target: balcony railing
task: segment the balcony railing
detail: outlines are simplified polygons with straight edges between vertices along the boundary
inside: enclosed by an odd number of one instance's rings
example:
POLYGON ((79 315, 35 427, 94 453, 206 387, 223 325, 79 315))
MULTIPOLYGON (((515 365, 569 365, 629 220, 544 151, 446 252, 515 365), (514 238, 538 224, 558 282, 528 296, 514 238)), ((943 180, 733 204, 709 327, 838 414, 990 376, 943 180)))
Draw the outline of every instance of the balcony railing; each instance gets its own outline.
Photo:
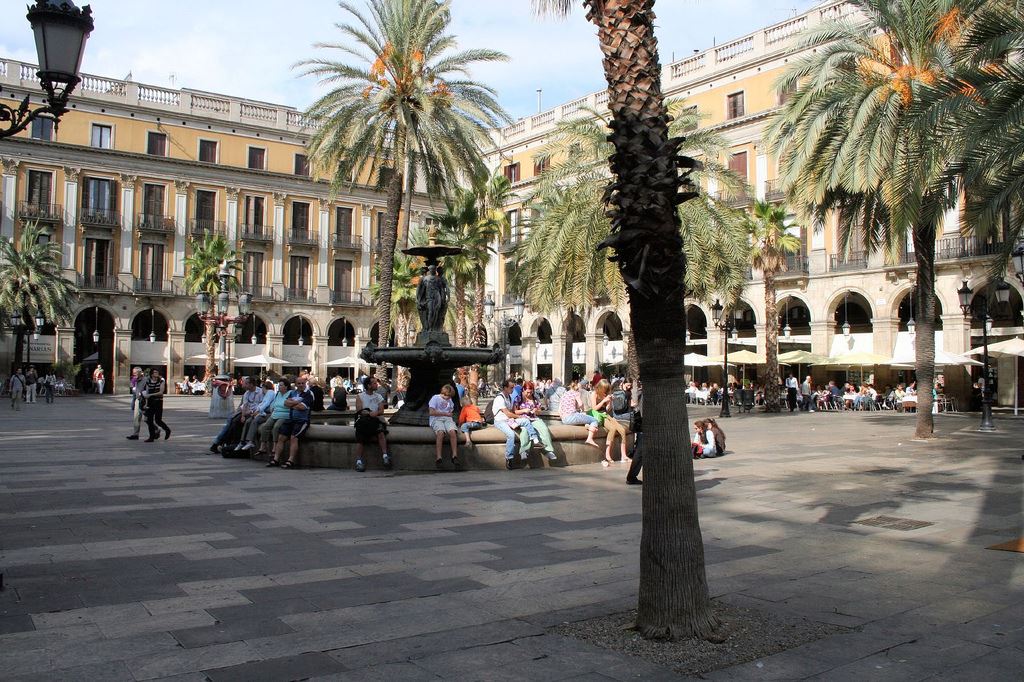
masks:
POLYGON ((120 225, 120 213, 111 209, 82 207, 79 219, 81 224, 89 226, 109 228, 114 228, 120 225))
POLYGON ((241 226, 240 238, 246 241, 269 242, 273 240, 273 234, 272 227, 262 225, 250 224, 241 226))
POLYGON ((778 274, 777 277, 795 277, 805 275, 809 272, 809 260, 807 256, 802 253, 792 253, 785 256, 786 269, 778 274))
POLYGON ((338 249, 354 250, 357 251, 362 249, 362 242, 361 237, 348 234, 341 234, 335 233, 332 238, 332 244, 333 248, 338 249))
POLYGON ((522 235, 511 235, 504 238, 499 244, 499 252, 503 253, 512 251, 520 244, 525 241, 525 237, 522 235))
POLYGON ((288 243, 298 245, 317 245, 317 234, 314 230, 294 228, 288 231, 287 238, 288 243))
POLYGON ((368 305, 361 292, 357 292, 341 290, 332 290, 330 293, 330 303, 338 305, 344 305, 361 306, 368 305))
POLYGON ((378 239, 373 241, 372 246, 372 250, 374 254, 381 254, 383 251, 383 244, 382 240, 378 239))
POLYGON ((55 222, 63 220, 63 206, 59 204, 49 204, 29 202, 25 201, 20 203, 19 208, 19 216, 24 219, 30 220, 51 221, 55 222))
POLYGON ((79 288, 84 290, 103 291, 120 291, 121 287, 118 278, 113 275, 87 275, 79 274, 77 278, 79 288))
POLYGON ((168 233, 173 233, 175 229, 175 220, 173 216, 169 216, 154 214, 141 213, 137 215, 137 228, 143 230, 151 232, 168 233))
POLYGON ((785 193, 780 179, 772 179, 765 182, 765 199, 769 202, 783 201, 785 198, 785 193))
POLYGON ((830 254, 829 270, 833 272, 849 271, 863 269, 867 268, 868 261, 866 253, 862 252, 853 252, 848 255, 836 254, 830 254))
POLYGON ((307 289, 287 288, 285 291, 285 300, 292 302, 302 302, 311 303, 316 301, 312 291, 307 289))
POLYGON ((194 235, 226 235, 226 223, 223 221, 219 221, 211 219, 197 218, 192 218, 190 232, 194 235))
POLYGON ((274 300, 273 291, 272 287, 260 285, 244 285, 240 288, 251 295, 254 301, 270 301, 274 300))
POLYGON ((722 199, 726 205, 735 208, 740 208, 748 206, 751 204, 751 197, 745 192, 738 194, 734 194, 730 196, 727 196, 722 199))
POLYGON ((140 278, 134 278, 133 291, 138 294, 159 295, 174 295, 175 291, 172 282, 164 280, 164 281, 140 278))
POLYGON ((990 242, 974 237, 949 237, 938 240, 936 247, 936 260, 943 261, 990 256, 999 254, 1004 246, 1002 242, 994 241, 990 242))

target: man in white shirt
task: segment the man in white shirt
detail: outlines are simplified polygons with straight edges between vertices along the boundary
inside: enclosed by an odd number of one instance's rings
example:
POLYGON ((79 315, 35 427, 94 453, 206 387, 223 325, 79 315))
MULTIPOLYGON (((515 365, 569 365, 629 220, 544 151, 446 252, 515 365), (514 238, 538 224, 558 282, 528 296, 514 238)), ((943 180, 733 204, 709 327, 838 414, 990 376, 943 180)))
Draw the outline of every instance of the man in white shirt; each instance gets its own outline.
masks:
POLYGON ((786 380, 787 400, 789 411, 792 412, 797 408, 797 398, 799 387, 798 381, 791 372, 786 380))
MULTIPOLYGON (((494 415, 494 424, 506 437, 506 469, 515 469, 515 458, 518 437, 515 431, 520 426, 516 415, 512 410, 511 394, 515 384, 513 380, 507 378, 503 384, 501 390, 492 402, 491 408, 494 415)), ((521 459, 527 459, 524 453, 521 459)))

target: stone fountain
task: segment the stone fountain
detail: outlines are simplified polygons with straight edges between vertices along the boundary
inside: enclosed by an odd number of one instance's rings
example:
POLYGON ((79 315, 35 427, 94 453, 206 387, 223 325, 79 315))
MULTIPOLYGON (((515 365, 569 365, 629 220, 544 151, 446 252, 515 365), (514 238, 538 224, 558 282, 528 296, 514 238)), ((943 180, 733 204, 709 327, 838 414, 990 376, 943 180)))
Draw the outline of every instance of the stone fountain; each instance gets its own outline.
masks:
MULTIPOLYGON (((417 308, 422 330, 413 346, 379 348, 369 342, 360 354, 365 361, 375 364, 387 363, 408 368, 410 377, 403 406, 387 421, 395 425, 427 426, 429 422, 428 400, 439 392, 442 385, 452 382, 452 374, 456 368, 475 364, 492 365, 501 362, 502 350, 498 345, 488 348, 452 346, 448 335, 443 329, 450 296, 449 289, 439 262, 442 257, 460 254, 463 248, 435 243, 431 234, 430 244, 403 249, 403 253, 425 259, 416 294, 417 308)), ((459 402, 456 395, 456 416, 459 402)))

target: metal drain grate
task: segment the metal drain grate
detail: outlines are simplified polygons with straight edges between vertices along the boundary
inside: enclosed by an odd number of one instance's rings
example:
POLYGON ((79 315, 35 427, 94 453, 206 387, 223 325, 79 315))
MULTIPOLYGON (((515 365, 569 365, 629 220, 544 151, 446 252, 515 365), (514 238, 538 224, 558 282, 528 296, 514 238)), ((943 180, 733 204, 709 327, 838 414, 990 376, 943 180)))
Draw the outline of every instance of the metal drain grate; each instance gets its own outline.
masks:
POLYGON ((928 522, 910 519, 885 516, 879 516, 860 520, 854 522, 858 524, 895 530, 905 531, 914 530, 934 525, 932 522, 928 522))

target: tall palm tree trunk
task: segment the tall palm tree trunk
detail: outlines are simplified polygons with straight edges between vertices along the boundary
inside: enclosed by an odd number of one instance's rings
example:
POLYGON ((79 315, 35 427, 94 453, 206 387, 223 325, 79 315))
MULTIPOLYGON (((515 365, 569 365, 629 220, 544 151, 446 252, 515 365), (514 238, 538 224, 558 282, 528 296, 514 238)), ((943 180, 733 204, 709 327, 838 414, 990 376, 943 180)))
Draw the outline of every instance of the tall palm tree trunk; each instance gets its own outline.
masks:
POLYGON ((207 355, 206 364, 206 372, 208 376, 217 375, 217 359, 216 355, 217 345, 217 337, 215 325, 211 322, 207 322, 205 327, 206 333, 206 351, 207 355))
POLYGON ((631 329, 627 336, 627 347, 626 352, 628 377, 635 382, 640 373, 639 366, 639 359, 636 352, 635 337, 631 329))
POLYGON ((487 345, 487 341, 485 328, 483 324, 484 312, 484 307, 485 285, 484 281, 481 277, 475 283, 473 307, 473 340, 472 342, 474 346, 482 347, 487 345))
POLYGON ((917 267, 916 309, 920 312, 917 322, 915 339, 917 392, 917 410, 915 438, 922 439, 934 438, 934 419, 932 413, 933 397, 932 392, 935 382, 935 328, 936 306, 935 283, 935 245, 936 229, 935 224, 913 231, 913 237, 917 267))
POLYGON ((460 278, 456 277, 453 286, 453 290, 455 301, 455 326, 454 333, 456 346, 463 346, 466 342, 466 302, 465 297, 466 289, 465 284, 460 278))
POLYGON ((678 150, 681 139, 669 139, 668 118, 660 85, 660 66, 654 29, 654 0, 590 0, 586 17, 597 25, 612 116, 610 140, 616 150, 610 159, 613 181, 607 194, 613 231, 605 244, 613 248, 628 291, 632 329, 643 330, 635 339, 644 397, 644 487, 637 627, 644 638, 709 637, 718 625, 710 606, 691 457, 688 451, 686 407, 682 393, 683 347, 678 341, 685 336, 684 280, 685 266, 677 205, 681 201, 678 150))
MULTIPOLYGON (((387 200, 383 231, 380 236, 381 246, 379 275, 380 283, 377 305, 378 325, 377 346, 386 348, 391 328, 392 282, 394 266, 394 255, 397 239, 398 224, 403 192, 403 176, 396 168, 387 186, 387 200)), ((376 376, 380 379, 387 379, 387 369, 382 365, 377 368, 376 376)))
POLYGON ((778 356, 778 314, 776 296, 775 274, 767 271, 763 273, 764 285, 765 311, 766 369, 764 383, 765 412, 777 412, 781 411, 780 394, 778 389, 779 379, 778 356))

